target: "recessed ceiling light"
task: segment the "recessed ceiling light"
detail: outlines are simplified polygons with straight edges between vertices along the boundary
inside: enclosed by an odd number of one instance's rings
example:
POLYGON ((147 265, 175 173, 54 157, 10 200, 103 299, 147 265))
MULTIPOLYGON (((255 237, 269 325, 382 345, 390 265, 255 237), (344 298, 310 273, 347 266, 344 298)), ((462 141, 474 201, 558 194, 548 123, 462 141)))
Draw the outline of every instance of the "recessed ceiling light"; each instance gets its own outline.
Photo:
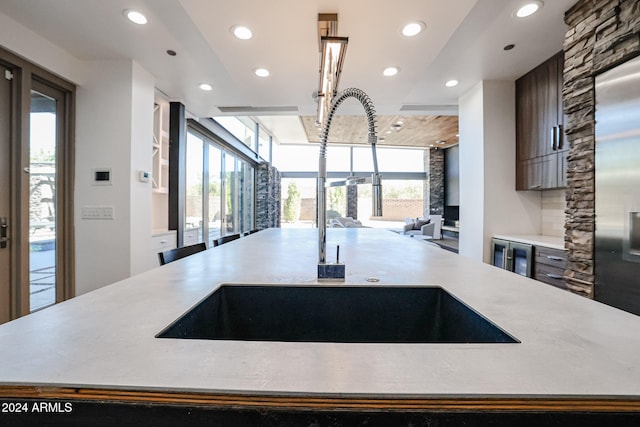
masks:
POLYGON ((389 68, 385 68, 383 72, 383 75, 389 77, 394 76, 398 74, 399 70, 397 67, 387 67, 389 68))
POLYGON ((199 88, 204 91, 211 91, 213 89, 211 85, 207 83, 203 83, 199 85, 199 88))
POLYGON ((258 68, 254 70, 255 75, 259 77, 268 77, 270 74, 269 70, 268 70, 264 68, 258 68))
POLYGON ((421 33, 425 28, 426 27, 424 22, 420 21, 416 21, 408 24, 404 26, 402 30, 402 34, 407 37, 412 37, 417 35, 421 33))
POLYGON ((251 30, 247 27, 239 25, 231 27, 231 30, 235 37, 242 40, 246 40, 251 39, 253 35, 251 30))
POLYGON ((142 25, 146 24, 148 21, 145 15, 135 10, 128 9, 123 11, 123 14, 132 22, 137 24, 142 25))
POLYGON ((436 143, 442 145, 446 144, 446 141, 444 140, 439 140, 437 141, 436 142, 436 143))
POLYGON ((527 17, 535 13, 543 6, 543 1, 530 1, 520 7, 515 13, 515 17, 522 18, 527 17))
POLYGON ((457 80, 453 79, 448 81, 445 84, 446 87, 453 87, 457 86, 459 82, 457 80))

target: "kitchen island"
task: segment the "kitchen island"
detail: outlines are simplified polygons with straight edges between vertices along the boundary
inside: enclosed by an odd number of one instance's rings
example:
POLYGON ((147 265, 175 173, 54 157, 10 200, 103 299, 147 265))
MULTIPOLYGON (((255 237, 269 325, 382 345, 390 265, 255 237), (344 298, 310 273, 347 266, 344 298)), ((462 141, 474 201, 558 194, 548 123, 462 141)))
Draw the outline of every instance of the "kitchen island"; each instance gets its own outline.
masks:
MULTIPOLYGON (((222 411, 228 416, 255 410, 254 416, 321 413, 414 416, 504 416, 547 413, 563 416, 617 417, 618 425, 639 420, 640 410, 640 317, 385 230, 369 229, 328 229, 327 260, 332 261, 337 244, 346 267, 346 286, 440 286, 521 342, 517 343, 444 343, 414 344, 246 341, 156 338, 158 333, 223 284, 249 284, 325 286, 317 281, 317 229, 268 229, 127 279, 0 326, 0 398, 4 402, 47 400, 73 403, 80 410, 99 413, 102 406, 126 408, 160 404, 175 408, 188 407, 222 411)), ((399 423, 415 422, 402 417, 399 423)))

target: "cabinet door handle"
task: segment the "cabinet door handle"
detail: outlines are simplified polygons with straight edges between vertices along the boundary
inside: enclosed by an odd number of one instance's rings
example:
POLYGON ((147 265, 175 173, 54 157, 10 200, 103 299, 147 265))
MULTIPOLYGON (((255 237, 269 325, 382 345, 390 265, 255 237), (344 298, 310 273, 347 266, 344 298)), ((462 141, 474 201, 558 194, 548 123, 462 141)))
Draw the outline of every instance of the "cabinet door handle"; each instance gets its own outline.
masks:
POLYGON ((562 279, 562 276, 557 274, 549 273, 547 273, 546 276, 553 279, 562 279))
POLYGON ((549 255, 546 257, 550 260, 557 261, 564 261, 564 258, 556 256, 549 255))
POLYGON ((561 125, 558 125, 558 149, 563 149, 564 143, 564 138, 563 125, 559 124, 561 125))
POLYGON ((551 129, 551 147, 553 151, 556 151, 557 149, 557 127, 555 126, 554 125, 551 129))

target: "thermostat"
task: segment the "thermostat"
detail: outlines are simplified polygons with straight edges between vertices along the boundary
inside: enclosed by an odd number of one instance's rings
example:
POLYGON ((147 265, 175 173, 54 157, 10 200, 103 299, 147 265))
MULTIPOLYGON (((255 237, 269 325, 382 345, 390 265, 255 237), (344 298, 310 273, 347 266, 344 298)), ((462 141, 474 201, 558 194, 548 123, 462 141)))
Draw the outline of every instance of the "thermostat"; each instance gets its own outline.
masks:
POLYGON ((138 170, 138 177, 139 181, 145 183, 149 182, 151 175, 148 171, 144 171, 140 170, 139 172, 138 170))
POLYGON ((92 185, 112 185, 112 177, 111 168, 96 168, 92 170, 92 185))

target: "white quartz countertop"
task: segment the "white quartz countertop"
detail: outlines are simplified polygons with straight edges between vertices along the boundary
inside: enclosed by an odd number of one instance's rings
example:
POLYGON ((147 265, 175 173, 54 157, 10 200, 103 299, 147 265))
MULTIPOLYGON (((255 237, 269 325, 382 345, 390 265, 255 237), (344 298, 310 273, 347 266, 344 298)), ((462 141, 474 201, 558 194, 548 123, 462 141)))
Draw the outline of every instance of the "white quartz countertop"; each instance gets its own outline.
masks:
POLYGON ((561 250, 565 250, 564 243, 564 238, 560 237, 541 235, 495 235, 494 237, 496 238, 534 245, 535 246, 542 246, 561 250))
POLYGON ((317 230, 269 229, 130 278, 0 326, 0 386, 31 385, 119 389, 283 395, 402 397, 575 396, 623 398, 640 396, 640 321, 639 317, 514 274, 385 230, 365 229, 328 229, 328 254, 333 254, 337 242, 347 270, 346 284, 367 285, 366 278, 376 277, 381 285, 440 285, 522 342, 517 344, 364 344, 260 342, 158 339, 154 336, 223 283, 316 284, 317 230))

